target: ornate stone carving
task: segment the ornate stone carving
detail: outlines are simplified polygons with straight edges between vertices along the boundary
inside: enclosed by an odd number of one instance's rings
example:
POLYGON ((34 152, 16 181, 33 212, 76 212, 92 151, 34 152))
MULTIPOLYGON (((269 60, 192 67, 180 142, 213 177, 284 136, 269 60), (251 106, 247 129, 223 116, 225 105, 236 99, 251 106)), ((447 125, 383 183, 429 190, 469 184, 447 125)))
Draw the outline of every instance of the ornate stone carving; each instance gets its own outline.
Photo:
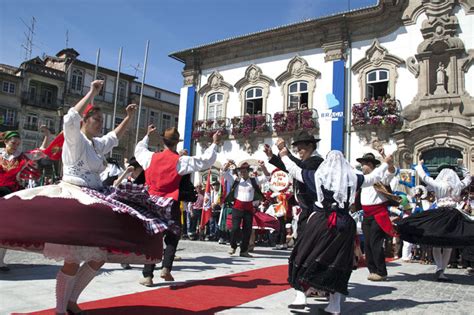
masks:
POLYGON ((267 101, 270 89, 270 85, 272 85, 274 81, 269 77, 262 74, 262 70, 256 65, 252 64, 247 68, 245 72, 245 76, 242 78, 234 85, 239 93, 239 97, 241 104, 241 111, 242 115, 244 114, 245 104, 245 92, 248 88, 253 87, 258 87, 262 88, 263 94, 263 98, 262 111, 264 114, 267 110, 267 101))
POLYGON ((384 68, 389 70, 389 81, 388 92, 392 97, 396 97, 396 82, 398 77, 397 68, 405 63, 402 59, 389 53, 387 49, 380 45, 378 39, 375 39, 370 48, 365 52, 365 57, 355 63, 352 68, 352 71, 359 74, 358 78, 361 91, 361 101, 365 97, 366 91, 366 83, 365 79, 368 72, 380 68, 384 68))
POLYGON ((420 66, 417 62, 416 58, 412 56, 408 58, 407 57, 406 64, 408 69, 415 77, 416 78, 419 76, 420 66))
POLYGON ((208 96, 213 93, 220 92, 224 94, 223 103, 223 111, 222 116, 226 118, 226 110, 229 94, 233 90, 233 86, 225 81, 222 76, 218 71, 214 71, 208 78, 207 83, 199 89, 199 94, 203 97, 204 105, 204 110, 205 110, 203 118, 207 117, 207 110, 208 96))
POLYGON ((303 58, 299 56, 295 56, 288 64, 286 71, 279 75, 276 79, 277 82, 281 87, 284 103, 284 110, 288 109, 288 86, 295 81, 303 80, 307 81, 308 85, 308 108, 313 108, 313 95, 316 84, 316 79, 320 78, 321 73, 317 70, 309 67, 307 61, 303 58))

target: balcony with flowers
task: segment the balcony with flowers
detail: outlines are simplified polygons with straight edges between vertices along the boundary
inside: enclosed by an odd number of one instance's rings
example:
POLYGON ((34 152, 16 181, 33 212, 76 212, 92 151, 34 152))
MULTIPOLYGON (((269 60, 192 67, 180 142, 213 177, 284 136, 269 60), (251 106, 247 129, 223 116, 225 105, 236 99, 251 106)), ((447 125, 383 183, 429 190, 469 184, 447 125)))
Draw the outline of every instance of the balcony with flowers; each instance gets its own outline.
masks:
POLYGON ((212 141, 213 134, 218 131, 222 131, 221 132, 224 138, 229 135, 230 123, 230 119, 223 117, 217 117, 216 119, 198 120, 194 122, 194 127, 192 135, 192 139, 196 141, 201 143, 201 145, 205 145, 211 143, 212 141))
POLYGON ((310 132, 316 132, 319 128, 318 117, 318 113, 316 109, 302 109, 298 110, 292 110, 280 112, 276 112, 273 117, 273 128, 276 133, 280 135, 282 134, 295 132, 297 130, 304 129, 310 132))
POLYGON ((257 136, 260 137, 268 136, 271 132, 271 116, 268 114, 260 114, 250 115, 249 114, 242 116, 236 116, 231 119, 232 126, 231 131, 232 136, 236 139, 244 139, 257 136))
POLYGON ((391 133, 402 126, 403 122, 401 115, 401 105, 398 100, 390 98, 380 98, 377 100, 366 100, 362 103, 355 103, 352 107, 352 125, 355 131, 366 138, 373 138, 373 134, 376 134, 380 140, 387 140, 391 133))

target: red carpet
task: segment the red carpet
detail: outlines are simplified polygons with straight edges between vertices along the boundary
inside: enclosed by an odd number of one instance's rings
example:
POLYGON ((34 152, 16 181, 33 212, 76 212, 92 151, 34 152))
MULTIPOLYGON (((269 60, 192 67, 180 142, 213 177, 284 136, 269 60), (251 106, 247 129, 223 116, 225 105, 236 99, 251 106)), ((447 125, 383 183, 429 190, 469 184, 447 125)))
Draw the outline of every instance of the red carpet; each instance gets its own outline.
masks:
MULTIPOLYGON (((211 279, 196 281, 166 288, 157 289, 80 304, 81 308, 87 310, 87 315, 111 315, 115 314, 124 315, 170 314, 174 315, 185 314, 211 314, 247 303, 257 299, 283 291, 290 287, 287 281, 288 265, 281 265, 244 272, 211 279)), ((52 309, 28 314, 55 314, 52 309)), ((259 311, 256 309, 249 309, 249 311, 259 311)))

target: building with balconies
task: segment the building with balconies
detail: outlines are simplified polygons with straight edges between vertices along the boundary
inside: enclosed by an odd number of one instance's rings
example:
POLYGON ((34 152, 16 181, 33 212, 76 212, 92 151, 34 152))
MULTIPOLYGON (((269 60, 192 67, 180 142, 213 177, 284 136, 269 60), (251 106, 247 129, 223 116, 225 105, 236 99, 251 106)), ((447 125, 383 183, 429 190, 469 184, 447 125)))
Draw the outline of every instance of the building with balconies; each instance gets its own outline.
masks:
POLYGON ((21 77, 16 75, 18 68, 7 65, 0 64, 0 132, 19 129, 19 119, 21 108, 21 86, 22 82, 21 77))
POLYGON ((184 86, 181 90, 179 131, 184 135, 184 147, 199 154, 209 143, 213 129, 221 129, 228 135, 218 159, 230 158, 239 161, 264 158, 262 144, 274 144, 278 136, 290 141, 296 130, 306 129, 321 138, 318 150, 323 157, 331 149, 341 150, 355 165, 355 159, 382 146, 395 153, 396 162, 403 168, 409 168, 421 158, 432 171, 441 163, 457 164, 459 158, 474 172, 474 49, 474 5, 472 1, 426 1, 412 0, 402 1, 382 0, 373 6, 300 22, 223 40, 171 53, 171 57, 183 63, 184 86))

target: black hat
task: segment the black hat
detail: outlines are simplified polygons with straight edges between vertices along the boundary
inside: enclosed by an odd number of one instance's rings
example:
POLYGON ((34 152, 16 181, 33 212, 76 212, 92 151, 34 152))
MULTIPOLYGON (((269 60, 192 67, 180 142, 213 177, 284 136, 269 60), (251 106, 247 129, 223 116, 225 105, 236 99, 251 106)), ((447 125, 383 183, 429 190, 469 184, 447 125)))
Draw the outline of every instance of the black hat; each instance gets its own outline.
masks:
POLYGON ((106 159, 107 163, 112 164, 118 165, 119 164, 117 160, 115 158, 109 157, 107 158, 106 159))
POLYGON ((456 172, 457 171, 457 167, 452 165, 446 164, 441 164, 437 169, 437 171, 438 173, 442 171, 444 169, 450 169, 456 172))
POLYGON ((221 184, 217 181, 214 181, 210 184, 213 186, 218 186, 221 184))
POLYGON ((294 136, 292 145, 295 145, 300 142, 311 142, 316 143, 320 141, 322 139, 316 138, 312 135, 311 135, 305 130, 300 130, 302 131, 298 131, 295 136, 294 136))
POLYGON ((381 164, 381 162, 375 158, 374 154, 371 153, 367 153, 363 155, 363 157, 356 159, 357 162, 362 163, 372 163, 375 167, 381 164))
POLYGON ((243 162, 240 166, 235 169, 239 169, 237 170, 245 169, 250 169, 250 166, 248 162, 243 162))

